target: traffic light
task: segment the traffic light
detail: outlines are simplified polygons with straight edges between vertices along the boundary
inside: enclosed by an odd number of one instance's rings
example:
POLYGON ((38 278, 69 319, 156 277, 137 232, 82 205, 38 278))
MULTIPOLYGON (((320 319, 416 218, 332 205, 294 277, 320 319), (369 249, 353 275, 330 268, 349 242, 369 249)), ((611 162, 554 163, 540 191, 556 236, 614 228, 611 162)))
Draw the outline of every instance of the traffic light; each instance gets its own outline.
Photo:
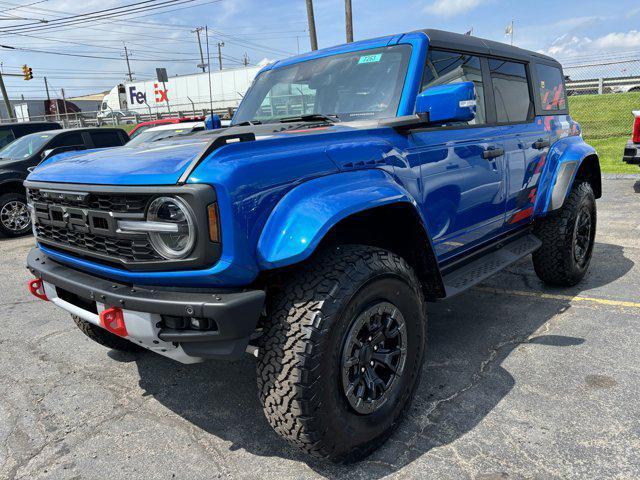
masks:
POLYGON ((33 79, 33 77, 32 68, 28 67, 25 63, 22 67, 23 75, 24 80, 29 80, 33 79))

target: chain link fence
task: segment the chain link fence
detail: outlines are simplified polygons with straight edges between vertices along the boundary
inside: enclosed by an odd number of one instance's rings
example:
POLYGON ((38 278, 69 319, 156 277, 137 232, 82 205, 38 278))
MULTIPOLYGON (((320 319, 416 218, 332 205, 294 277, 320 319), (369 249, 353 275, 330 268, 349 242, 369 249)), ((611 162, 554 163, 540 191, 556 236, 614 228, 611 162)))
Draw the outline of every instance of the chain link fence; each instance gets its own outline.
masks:
POLYGON ((596 148, 600 157, 603 171, 611 173, 640 173, 636 166, 625 164, 622 160, 625 145, 632 135, 634 117, 632 112, 640 110, 640 59, 626 54, 613 54, 579 62, 567 60, 562 62, 565 76, 571 116, 581 124, 585 140, 596 148))

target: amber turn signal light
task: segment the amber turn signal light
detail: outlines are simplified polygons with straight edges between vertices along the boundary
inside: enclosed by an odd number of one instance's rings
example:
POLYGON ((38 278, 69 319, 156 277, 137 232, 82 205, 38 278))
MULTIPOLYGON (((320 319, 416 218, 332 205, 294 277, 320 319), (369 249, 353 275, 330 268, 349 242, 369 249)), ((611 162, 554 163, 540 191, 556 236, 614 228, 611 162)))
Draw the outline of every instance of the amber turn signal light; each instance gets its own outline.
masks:
POLYGON ((220 243, 221 239, 221 234, 220 230, 218 205, 215 203, 207 206, 209 228, 210 240, 213 242, 220 243))

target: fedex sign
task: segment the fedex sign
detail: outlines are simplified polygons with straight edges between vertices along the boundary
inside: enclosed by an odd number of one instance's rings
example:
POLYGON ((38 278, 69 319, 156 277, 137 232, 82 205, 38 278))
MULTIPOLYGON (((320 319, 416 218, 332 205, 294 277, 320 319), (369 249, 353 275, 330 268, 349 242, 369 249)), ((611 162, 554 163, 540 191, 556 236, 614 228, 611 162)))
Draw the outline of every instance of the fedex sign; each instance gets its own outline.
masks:
MULTIPOLYGON (((147 101, 146 92, 137 91, 136 86, 129 86, 129 97, 131 105, 138 104, 145 104, 147 101)), ((155 103, 168 102, 168 89, 163 89, 159 87, 157 83, 154 84, 155 103)))
POLYGON ((142 104, 146 103, 146 93, 141 92, 137 92, 135 86, 131 86, 130 88, 129 86, 129 92, 130 102, 132 105, 136 103, 138 104, 142 104))

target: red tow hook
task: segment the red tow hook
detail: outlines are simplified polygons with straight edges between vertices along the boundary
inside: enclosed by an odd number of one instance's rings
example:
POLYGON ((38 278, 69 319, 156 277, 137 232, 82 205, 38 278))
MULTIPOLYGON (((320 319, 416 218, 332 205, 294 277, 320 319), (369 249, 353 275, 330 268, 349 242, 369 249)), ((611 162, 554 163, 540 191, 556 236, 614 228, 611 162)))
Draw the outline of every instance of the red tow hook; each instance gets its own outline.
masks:
POLYGON ((100 313, 100 323, 105 329, 114 334, 123 337, 129 336, 125 324, 123 310, 119 308, 108 308, 100 313))
POLYGON ((43 279, 37 278, 29 281, 28 288, 31 294, 40 299, 45 301, 49 301, 45 293, 45 292, 42 280, 43 279))

